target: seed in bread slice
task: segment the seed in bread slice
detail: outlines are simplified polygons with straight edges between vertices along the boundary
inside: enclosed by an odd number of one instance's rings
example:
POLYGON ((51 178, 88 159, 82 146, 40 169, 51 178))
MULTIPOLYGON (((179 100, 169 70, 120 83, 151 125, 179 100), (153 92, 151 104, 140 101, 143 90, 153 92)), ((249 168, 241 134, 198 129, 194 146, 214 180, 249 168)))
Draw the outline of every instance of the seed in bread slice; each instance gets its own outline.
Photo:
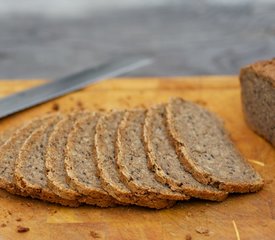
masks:
POLYGON ((204 184, 210 184, 215 186, 222 190, 229 192, 254 192, 260 190, 263 185, 263 180, 259 174, 244 159, 236 148, 226 132, 222 123, 215 115, 204 108, 191 102, 179 98, 175 98, 170 100, 167 106, 167 115, 168 127, 176 145, 176 147, 186 170, 190 172, 196 180, 204 184))
POLYGON ((184 194, 175 192, 171 190, 168 186, 162 184, 155 180, 153 172, 149 170, 148 166, 146 153, 144 144, 143 139, 143 128, 146 112, 145 110, 138 110, 131 110, 127 111, 118 129, 117 144, 117 162, 120 173, 121 179, 133 192, 146 196, 149 199, 164 199, 168 201, 179 200, 186 200, 190 198, 184 194))
POLYGON ((42 123, 42 126, 33 132, 30 136, 25 142, 20 150, 19 155, 16 161, 15 171, 14 172, 15 182, 19 188, 26 192, 29 196, 43 200, 67 206, 75 207, 79 205, 79 202, 75 200, 69 200, 61 198, 48 188, 47 182, 45 166, 45 153, 46 147, 48 143, 49 137, 52 132, 55 125, 57 123, 62 119, 62 115, 57 114, 46 121, 42 123))
POLYGON ((26 123, 20 128, 16 131, 12 135, 0 148, 0 188, 4 189, 11 193, 26 196, 27 194, 23 192, 18 188, 14 182, 14 174, 15 162, 18 156, 20 149, 26 140, 33 131, 40 127, 43 122, 52 117, 52 115, 48 115, 36 118, 33 120, 26 123))
POLYGON ((217 188, 207 185, 202 184, 195 180, 190 173, 185 171, 178 157, 175 149, 171 141, 166 124, 166 111, 164 103, 163 105, 158 105, 148 109, 145 121, 144 130, 144 136, 150 168, 154 171, 156 179, 164 184, 168 184, 173 190, 182 192, 189 196, 204 199, 218 201, 224 200, 228 195, 226 192, 218 190, 217 188))
POLYGON ((113 197, 121 202, 129 204, 134 204, 139 206, 143 206, 153 208, 163 208, 167 207, 169 203, 165 200, 161 199, 156 199, 152 201, 143 195, 138 195, 131 191, 120 179, 115 157, 115 144, 117 136, 117 130, 120 123, 125 113, 124 111, 114 111, 102 116, 99 120, 96 129, 96 134, 95 139, 97 159, 97 166, 99 171, 99 175, 103 188, 113 197))
POLYGON ((117 201, 113 198, 102 188, 100 180, 98 176, 97 168, 96 164, 95 143, 95 133, 96 125, 101 114, 94 112, 95 113, 89 112, 75 122, 73 129, 69 134, 66 149, 65 166, 67 173, 70 186, 76 189, 80 193, 89 197, 91 201, 88 203, 101 207, 105 207, 114 206, 117 201))

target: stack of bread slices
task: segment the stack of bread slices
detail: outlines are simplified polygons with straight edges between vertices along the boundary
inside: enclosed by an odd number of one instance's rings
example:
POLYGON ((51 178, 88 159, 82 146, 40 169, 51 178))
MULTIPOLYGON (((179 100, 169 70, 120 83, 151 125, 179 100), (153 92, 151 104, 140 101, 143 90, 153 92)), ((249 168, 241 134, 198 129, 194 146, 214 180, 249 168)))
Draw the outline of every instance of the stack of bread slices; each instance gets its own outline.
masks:
POLYGON ((178 98, 173 98, 166 104, 157 105, 147 109, 114 110, 106 113, 83 111, 67 114, 55 113, 41 116, 23 124, 20 128, 2 133, 0 140, 0 187, 11 193, 43 200, 68 206, 76 207, 82 204, 88 204, 101 207, 108 207, 118 205, 134 205, 159 209, 172 206, 178 201, 185 201, 191 198, 196 198, 214 201, 222 201, 231 193, 255 192, 261 189, 263 185, 263 179, 247 162, 241 155, 230 139, 224 128, 221 120, 212 113, 197 104, 178 98))

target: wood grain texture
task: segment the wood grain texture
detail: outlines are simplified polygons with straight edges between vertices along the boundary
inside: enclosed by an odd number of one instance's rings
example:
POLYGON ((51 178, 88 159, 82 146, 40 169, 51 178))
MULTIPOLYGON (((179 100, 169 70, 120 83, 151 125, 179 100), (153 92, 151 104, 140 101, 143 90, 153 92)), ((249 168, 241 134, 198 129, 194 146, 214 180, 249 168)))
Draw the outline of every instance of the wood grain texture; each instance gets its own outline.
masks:
MULTIPOLYGON (((101 82, 82 90, 7 118, 0 121, 0 131, 8 127, 19 125, 22 121, 53 110, 55 103, 59 105, 61 111, 69 111, 83 106, 91 110, 150 106, 155 103, 165 102, 172 96, 179 96, 202 104, 223 118, 226 126, 238 148, 264 178, 266 182, 264 189, 257 194, 238 194, 230 195, 228 199, 221 203, 216 203, 198 200, 193 200, 178 204, 173 208, 159 211, 136 207, 122 207, 103 209, 87 206, 73 209, 45 203, 35 200, 13 196, 0 190, 0 225, 4 223, 6 227, 0 227, 0 239, 91 239, 95 238, 119 240, 132 239, 184 239, 187 234, 191 235, 193 239, 237 239, 233 223, 235 222, 241 239, 273 239, 275 234, 275 149, 269 144, 250 130, 244 122, 240 101, 240 90, 237 77, 217 76, 215 77, 156 78, 130 79, 115 79, 101 82), (24 233, 16 233, 19 225, 29 227, 31 231, 24 233), (200 234, 195 231, 199 227, 208 228, 209 234, 200 234), (21 221, 15 220, 21 217, 21 221)), ((41 83, 41 81, 1 81, 0 86, 0 96, 4 96, 9 94, 41 83)))

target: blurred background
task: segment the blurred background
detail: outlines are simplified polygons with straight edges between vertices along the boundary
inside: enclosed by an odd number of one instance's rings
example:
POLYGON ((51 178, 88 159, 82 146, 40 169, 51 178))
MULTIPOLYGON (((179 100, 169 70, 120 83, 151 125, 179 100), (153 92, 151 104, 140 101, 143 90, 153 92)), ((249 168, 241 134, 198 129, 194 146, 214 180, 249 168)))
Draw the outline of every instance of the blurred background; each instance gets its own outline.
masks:
POLYGON ((56 78, 91 66, 95 66, 109 59, 125 54, 148 54, 156 60, 152 65, 128 74, 132 76, 157 76, 237 74, 242 65, 261 59, 271 58, 275 56, 275 0, 199 0, 195 1, 175 0, 68 0, 0 0, 0 79, 33 78, 56 78))

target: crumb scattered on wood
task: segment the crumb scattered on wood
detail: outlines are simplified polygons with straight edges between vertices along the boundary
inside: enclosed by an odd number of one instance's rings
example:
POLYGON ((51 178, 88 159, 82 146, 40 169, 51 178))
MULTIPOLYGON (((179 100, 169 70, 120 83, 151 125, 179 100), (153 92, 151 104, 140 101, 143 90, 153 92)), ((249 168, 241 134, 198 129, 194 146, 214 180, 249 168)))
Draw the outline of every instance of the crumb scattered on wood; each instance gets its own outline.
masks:
POLYGON ((203 100, 198 99, 200 100, 195 100, 195 103, 205 106, 208 105, 206 104, 208 103, 203 100))
POLYGON ((258 165, 264 167, 265 165, 263 162, 251 159, 247 160, 250 162, 258 165))
POLYGON ((232 220, 233 226, 235 231, 236 237, 237 240, 240 240, 240 235, 236 224, 234 220, 232 220))
POLYGON ((29 231, 30 229, 27 227, 21 226, 17 226, 17 232, 20 233, 24 233, 29 231))
POLYGON ((189 234, 188 233, 185 237, 185 240, 192 240, 192 236, 189 234))
POLYGON ((17 218, 16 221, 18 222, 22 221, 22 218, 17 218))
POLYGON ((76 103, 78 108, 82 110, 84 109, 84 106, 82 102, 81 101, 77 101, 76 103))
POLYGON ((201 226, 197 227, 196 227, 195 231, 200 234, 208 235, 209 233, 209 229, 205 227, 201 226))
POLYGON ((31 203, 27 203, 25 204, 29 207, 32 207, 32 204, 31 203))
POLYGON ((266 185, 267 184, 269 184, 273 183, 273 179, 269 179, 265 180, 266 185))
POLYGON ((12 215, 11 211, 8 210, 8 214, 11 215, 12 215))
POLYGON ((92 236, 94 238, 100 238, 100 237, 99 233, 96 232, 91 230, 90 232, 90 236, 92 236))
POLYGON ((190 217, 192 217, 192 213, 191 212, 187 212, 187 216, 190 217))
POLYGON ((7 224, 3 223, 1 225, 2 228, 7 226, 7 224))
POLYGON ((52 108, 54 111, 58 111, 60 108, 59 104, 57 103, 53 103, 52 108))

